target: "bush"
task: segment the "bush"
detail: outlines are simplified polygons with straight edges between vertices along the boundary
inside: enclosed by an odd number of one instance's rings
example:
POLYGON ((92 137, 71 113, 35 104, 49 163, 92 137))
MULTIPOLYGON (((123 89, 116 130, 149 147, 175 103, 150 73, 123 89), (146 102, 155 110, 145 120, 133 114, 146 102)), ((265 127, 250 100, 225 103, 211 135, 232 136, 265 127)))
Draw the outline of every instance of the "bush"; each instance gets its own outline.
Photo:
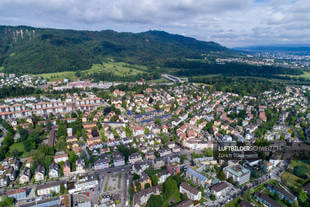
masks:
POLYGON ((295 175, 302 178, 306 178, 307 177, 306 173, 307 175, 307 168, 304 166, 299 165, 299 166, 294 167, 294 170, 293 171, 295 175))

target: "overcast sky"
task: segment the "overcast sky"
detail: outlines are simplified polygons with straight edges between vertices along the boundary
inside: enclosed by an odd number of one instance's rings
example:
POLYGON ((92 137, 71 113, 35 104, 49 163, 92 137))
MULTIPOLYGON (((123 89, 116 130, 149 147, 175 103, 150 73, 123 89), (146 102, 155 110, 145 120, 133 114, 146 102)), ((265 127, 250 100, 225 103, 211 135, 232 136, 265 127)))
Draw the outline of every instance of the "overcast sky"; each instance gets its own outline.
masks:
POLYGON ((38 27, 46 27, 72 29, 95 30, 113 29, 117 31, 138 32, 149 30, 162 30, 173 33, 194 37, 201 40, 211 41, 215 41, 229 47, 252 45, 285 44, 310 44, 310 0, 0 0, 0 24, 5 25, 26 25, 38 27))

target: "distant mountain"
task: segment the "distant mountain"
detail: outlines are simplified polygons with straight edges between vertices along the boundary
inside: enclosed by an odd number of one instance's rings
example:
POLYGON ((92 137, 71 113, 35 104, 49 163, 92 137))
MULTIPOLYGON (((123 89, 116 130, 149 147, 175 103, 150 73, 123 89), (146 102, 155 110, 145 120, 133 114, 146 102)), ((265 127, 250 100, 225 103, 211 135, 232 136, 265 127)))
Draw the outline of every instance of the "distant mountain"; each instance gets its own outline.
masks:
POLYGON ((112 58, 116 61, 121 61, 138 64, 151 64, 162 65, 167 61, 172 59, 193 58, 200 58, 204 55, 213 56, 222 56, 235 54, 236 53, 214 42, 206 42, 183 36, 171 34, 161 31, 150 31, 139 33, 116 32, 111 30, 97 31, 83 31, 52 29, 35 28, 26 26, 0 26, 0 66, 4 66, 4 71, 16 73, 38 73, 85 70, 90 68, 92 64, 101 63, 104 58, 112 58))
POLYGON ((256 52, 267 53, 282 53, 300 55, 310 55, 310 45, 301 45, 298 44, 294 45, 278 45, 260 46, 256 46, 242 47, 232 48, 239 51, 251 52, 258 53, 256 52))

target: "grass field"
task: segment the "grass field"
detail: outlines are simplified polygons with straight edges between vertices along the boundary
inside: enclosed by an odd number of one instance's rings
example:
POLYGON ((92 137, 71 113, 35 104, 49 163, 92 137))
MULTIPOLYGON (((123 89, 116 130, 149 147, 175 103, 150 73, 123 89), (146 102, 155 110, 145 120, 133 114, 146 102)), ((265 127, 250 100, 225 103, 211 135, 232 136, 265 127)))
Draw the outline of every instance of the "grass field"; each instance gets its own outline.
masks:
POLYGON ((115 75, 120 76, 126 75, 127 76, 132 76, 136 75, 140 73, 147 72, 147 68, 143 66, 137 65, 131 65, 126 63, 120 62, 104 62, 106 63, 98 64, 94 64, 89 70, 83 71, 81 72, 84 73, 88 73, 88 74, 96 72, 111 72, 115 75))
POLYGON ((292 160, 289 166, 290 170, 283 173, 282 172, 281 178, 282 182, 287 186, 291 188, 296 188, 294 189, 300 188, 306 183, 310 180, 310 165, 300 160, 292 160), (291 173, 291 169, 292 170, 297 166, 301 166, 309 170, 308 171, 307 175, 309 177, 306 179, 301 178, 291 173))
POLYGON ((301 75, 295 76, 297 77, 306 78, 304 79, 309 79, 310 81, 310 72, 305 72, 301 75))
MULTIPOLYGON (((144 66, 138 65, 133 65, 122 62, 105 62, 101 64, 94 64, 91 68, 87 70, 81 71, 79 72, 83 75, 91 74, 97 72, 110 72, 117 76, 135 76, 138 74, 144 73, 148 73, 148 68, 144 66)), ((72 71, 65 71, 63 72, 49 73, 39 74, 37 75, 49 80, 50 81, 54 81, 61 80, 65 78, 71 80, 75 80, 79 78, 75 76, 76 72, 72 71)))
POLYGON ((64 79, 68 79, 73 80, 77 79, 77 77, 75 77, 75 72, 70 71, 67 71, 63 72, 49 73, 39 74, 35 76, 39 76, 45 78, 43 79, 48 79, 50 81, 55 81, 64 79))
POLYGON ((31 152, 25 152, 24 148, 24 144, 21 142, 17 142, 19 143, 14 143, 14 144, 10 146, 10 149, 9 151, 11 154, 13 150, 17 150, 21 155, 20 157, 22 158, 30 156, 31 152))
POLYGON ((288 172, 285 172, 281 174, 281 179, 284 184, 289 187, 300 187, 301 185, 302 179, 288 172))

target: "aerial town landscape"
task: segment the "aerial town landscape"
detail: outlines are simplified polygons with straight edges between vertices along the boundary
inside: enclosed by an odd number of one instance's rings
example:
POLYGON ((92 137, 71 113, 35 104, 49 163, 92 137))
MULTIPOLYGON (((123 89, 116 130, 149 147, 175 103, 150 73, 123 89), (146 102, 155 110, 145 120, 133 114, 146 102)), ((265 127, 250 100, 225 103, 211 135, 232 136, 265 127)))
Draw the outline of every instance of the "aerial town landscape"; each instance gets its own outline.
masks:
MULTIPOLYGON (((223 160, 215 156, 214 150, 218 144, 257 143, 262 142, 283 141, 287 143, 304 142, 310 139, 309 129, 310 112, 307 94, 310 90, 309 86, 287 86, 282 90, 273 90, 265 91, 258 96, 241 96, 235 93, 218 91, 204 83, 191 83, 174 76, 163 74, 168 80, 158 83, 138 81, 126 84, 131 86, 122 92, 121 88, 122 84, 115 82, 95 84, 89 81, 71 81, 67 80, 52 82, 31 76, 21 76, 1 74, 3 83, 17 83, 52 91, 63 91, 52 96, 23 96, 4 98, 0 106, 1 128, 1 191, 8 204, 13 202, 18 206, 52 206, 56 205, 69 206, 159 206, 163 205, 176 206, 213 206, 232 205, 236 201, 242 206, 295 206, 303 202, 307 203, 310 190, 309 177, 310 164, 306 161, 290 158, 248 158, 223 160), (100 86, 103 92, 93 89, 100 86)), ((309 154, 302 155, 309 159, 309 154)))
POLYGON ((309 0, 89 0, 0 0, 0 207, 310 207, 310 4, 309 0))

